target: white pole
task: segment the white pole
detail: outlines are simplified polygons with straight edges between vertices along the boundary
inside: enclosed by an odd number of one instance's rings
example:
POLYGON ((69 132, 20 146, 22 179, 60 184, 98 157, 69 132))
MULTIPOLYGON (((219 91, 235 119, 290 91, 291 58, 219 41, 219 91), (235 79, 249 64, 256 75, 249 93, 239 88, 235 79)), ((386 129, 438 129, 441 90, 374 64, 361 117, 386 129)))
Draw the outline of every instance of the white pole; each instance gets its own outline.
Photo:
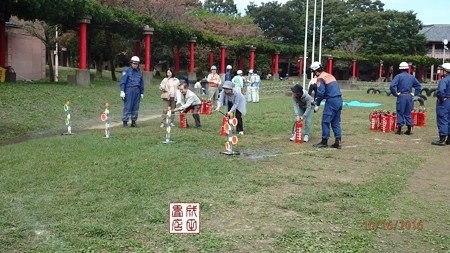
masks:
POLYGON ((305 30, 304 47, 304 55, 303 60, 304 58, 303 73, 303 89, 306 89, 306 74, 307 56, 307 38, 308 20, 308 15, 309 3, 308 5, 309 0, 306 1, 305 19, 305 30))
POLYGON ((58 35, 58 28, 56 25, 56 37, 55 35, 56 41, 55 58, 55 82, 58 82, 58 69, 59 65, 58 54, 58 41, 57 43, 58 35))
POLYGON ((320 28, 319 45, 319 54, 318 58, 319 60, 317 61, 321 62, 322 52, 322 35, 323 19, 323 4, 324 0, 321 0, 321 13, 320 24, 320 28))
MULTIPOLYGON (((316 4, 317 0, 314 0, 314 6, 313 23, 313 30, 312 47, 312 57, 311 62, 314 62, 315 60, 315 40, 316 22, 316 4)), ((312 79, 315 73, 311 73, 311 81, 312 79)))

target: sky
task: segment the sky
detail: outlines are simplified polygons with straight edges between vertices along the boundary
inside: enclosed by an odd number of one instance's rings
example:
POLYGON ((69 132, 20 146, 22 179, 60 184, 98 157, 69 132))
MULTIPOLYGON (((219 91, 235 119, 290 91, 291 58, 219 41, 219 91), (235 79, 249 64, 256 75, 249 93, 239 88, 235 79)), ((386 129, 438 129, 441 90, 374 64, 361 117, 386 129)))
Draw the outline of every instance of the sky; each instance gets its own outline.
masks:
MULTIPOLYGON (((410 11, 411 10, 417 14, 417 18, 425 25, 432 24, 450 24, 450 15, 448 15, 448 10, 450 9, 450 5, 448 0, 381 0, 385 5, 385 10, 410 11)), ((259 6, 263 2, 276 1, 274 0, 235 0, 238 9, 241 13, 245 13, 246 6, 252 1, 259 6)), ((317 0, 318 12, 319 14, 320 5, 321 1, 317 0)), ((278 3, 285 3, 289 0, 278 0, 278 3)))

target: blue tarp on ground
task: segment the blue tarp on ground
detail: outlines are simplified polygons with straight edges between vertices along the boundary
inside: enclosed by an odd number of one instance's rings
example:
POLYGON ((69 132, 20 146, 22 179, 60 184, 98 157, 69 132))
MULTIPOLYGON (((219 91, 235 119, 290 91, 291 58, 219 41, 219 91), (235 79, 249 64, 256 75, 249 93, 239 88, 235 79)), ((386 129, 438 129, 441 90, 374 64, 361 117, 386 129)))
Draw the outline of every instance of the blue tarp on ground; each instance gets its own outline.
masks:
POLYGON ((383 104, 377 103, 362 103, 358 101, 352 101, 350 102, 343 102, 343 106, 347 106, 362 107, 375 107, 380 106, 383 104))

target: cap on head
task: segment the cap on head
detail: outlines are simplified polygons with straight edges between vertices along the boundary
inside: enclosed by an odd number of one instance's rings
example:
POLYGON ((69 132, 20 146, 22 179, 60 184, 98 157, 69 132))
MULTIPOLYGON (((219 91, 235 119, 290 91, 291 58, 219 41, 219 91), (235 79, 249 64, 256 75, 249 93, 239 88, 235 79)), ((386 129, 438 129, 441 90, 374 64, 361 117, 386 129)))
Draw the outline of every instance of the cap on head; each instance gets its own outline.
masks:
POLYGON ((321 63, 316 61, 317 62, 313 62, 310 66, 310 69, 313 71, 323 71, 323 67, 321 63))
POLYGON ((406 62, 401 62, 399 65, 399 69, 408 69, 409 67, 408 63, 406 62))
POLYGON ((227 65, 226 69, 229 70, 233 69, 232 68, 232 66, 231 65, 227 65))
POLYGON ((131 58, 131 62, 134 63, 140 63, 140 60, 138 56, 134 56, 131 58))
POLYGON ((237 73, 238 75, 243 74, 243 71, 242 70, 238 70, 237 73))
POLYGON ((233 83, 230 81, 225 81, 223 86, 221 87, 224 89, 232 89, 233 87, 233 83))
POLYGON ((301 97, 303 94, 303 87, 301 85, 297 84, 291 88, 291 90, 292 92, 300 95, 301 97))
POLYGON ((253 69, 250 69, 249 72, 251 74, 253 74, 253 69))
POLYGON ((211 70, 217 70, 217 68, 214 64, 212 67, 211 65, 211 70))
POLYGON ((450 72, 450 63, 445 63, 440 66, 440 67, 444 70, 448 72, 450 72))

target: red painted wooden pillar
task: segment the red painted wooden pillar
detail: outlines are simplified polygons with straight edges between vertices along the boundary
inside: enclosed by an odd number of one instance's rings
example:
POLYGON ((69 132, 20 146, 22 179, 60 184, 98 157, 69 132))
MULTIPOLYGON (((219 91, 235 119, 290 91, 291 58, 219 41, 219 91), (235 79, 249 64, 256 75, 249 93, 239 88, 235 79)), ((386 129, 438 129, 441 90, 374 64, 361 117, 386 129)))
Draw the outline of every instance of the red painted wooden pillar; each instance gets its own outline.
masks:
POLYGON ((254 55, 256 48, 256 47, 251 46, 250 49, 250 56, 249 69, 254 69, 254 55))
POLYGON ((223 43, 221 43, 220 50, 220 74, 224 74, 225 72, 225 53, 227 46, 223 43))
POLYGON ((382 76, 383 62, 384 61, 380 61, 379 68, 378 80, 381 80, 382 76))
POLYGON ((214 51, 212 50, 210 50, 209 60, 210 64, 209 68, 211 68, 214 64, 214 51))
POLYGON ((87 24, 91 23, 90 22, 90 18, 84 17, 79 20, 80 26, 80 31, 79 38, 80 36, 79 45, 79 69, 82 70, 86 70, 87 68, 87 24))
POLYGON ((438 82, 440 79, 441 81, 441 71, 439 71, 437 77, 438 82))
POLYGON ((194 72, 194 66, 195 68, 194 63, 195 65, 194 60, 194 45, 196 41, 197 37, 192 37, 190 41, 190 65, 189 72, 192 73, 194 72))
POLYGON ((419 81, 424 81, 423 74, 424 70, 423 72, 423 65, 419 65, 419 81))
POLYGON ((356 62, 356 76, 358 79, 359 75, 359 66, 356 62))
POLYGON ((135 44, 135 53, 134 55, 139 57, 140 55, 140 41, 136 41, 135 44))
POLYGON ((151 57, 150 52, 150 39, 151 41, 150 35, 153 35, 154 29, 147 26, 145 26, 143 30, 143 33, 145 37, 145 64, 144 71, 148 72, 149 70, 150 72, 150 61, 151 57))
POLYGON ((333 58, 331 57, 328 58, 327 69, 327 73, 332 74, 332 62, 333 58))
POLYGON ((408 74, 411 74, 412 66, 412 64, 410 63, 408 63, 408 74))
POLYGON ((300 57, 299 62, 299 76, 303 74, 303 57, 300 57))
POLYGON ((0 66, 5 66, 6 64, 6 24, 7 18, 9 21, 9 15, 3 14, 5 13, 0 13, 0 66))
POLYGON ((176 48, 175 63, 175 72, 179 73, 177 72, 179 72, 180 62, 180 49, 178 45, 176 48))
POLYGON ((354 78, 355 80, 356 76, 356 60, 352 60, 352 78, 354 78))
POLYGON ((274 59, 274 75, 277 74, 278 74, 278 70, 279 70, 278 66, 279 62, 279 56, 280 52, 275 52, 274 59))
POLYGON ((239 69, 242 70, 243 68, 243 55, 244 54, 240 53, 239 58, 239 69))

